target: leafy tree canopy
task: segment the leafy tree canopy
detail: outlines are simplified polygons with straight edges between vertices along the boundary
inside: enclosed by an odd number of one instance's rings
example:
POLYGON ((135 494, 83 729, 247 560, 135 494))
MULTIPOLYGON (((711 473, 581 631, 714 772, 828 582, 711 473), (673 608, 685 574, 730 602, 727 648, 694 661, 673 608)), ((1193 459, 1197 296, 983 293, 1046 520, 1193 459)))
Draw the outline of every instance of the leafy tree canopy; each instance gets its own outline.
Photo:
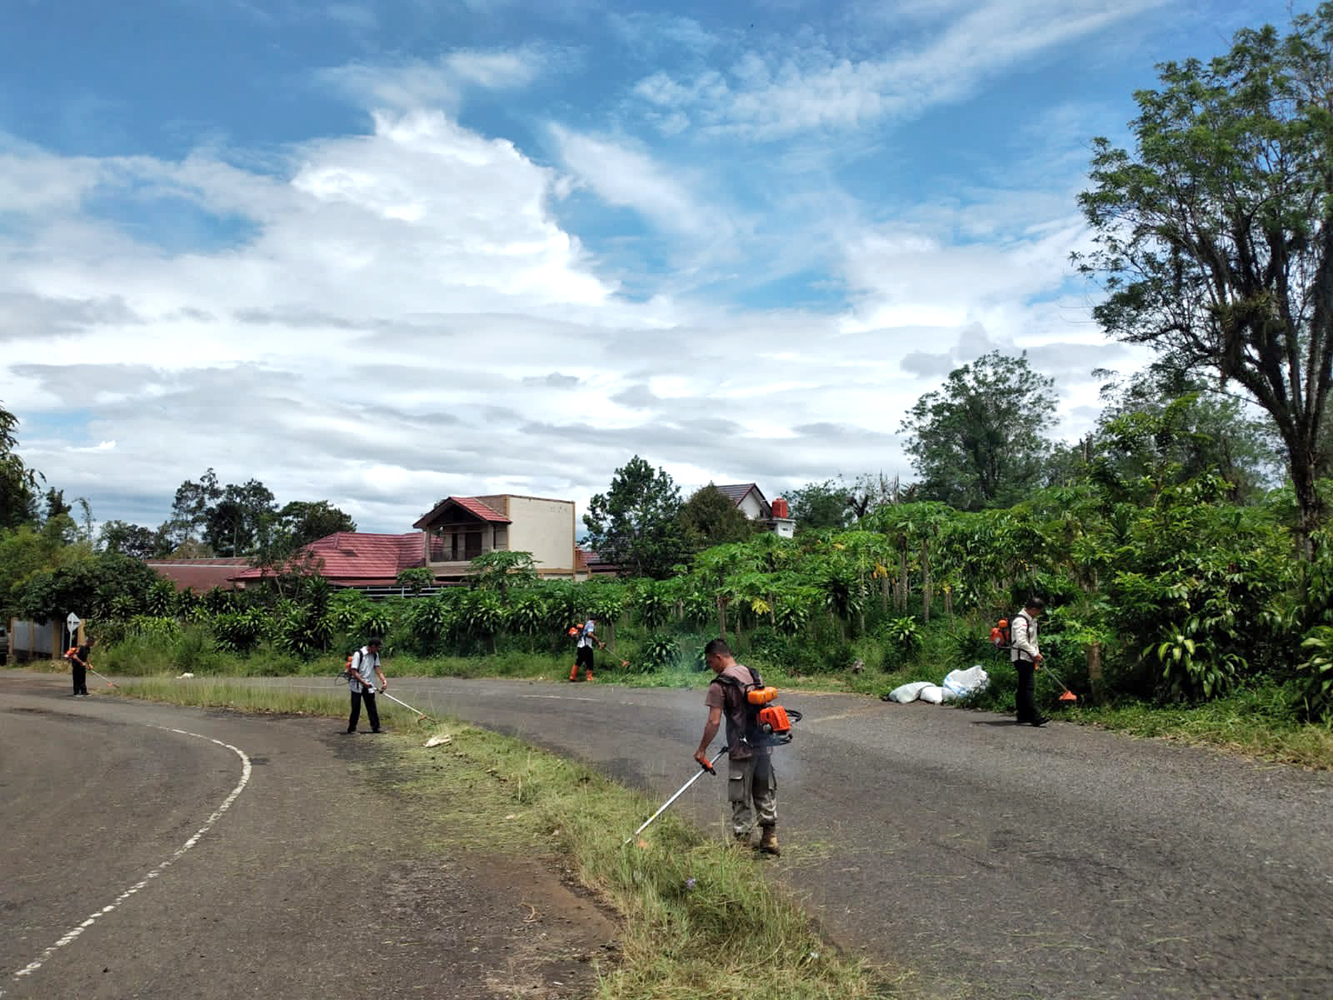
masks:
POLYGON ((17 527, 35 521, 38 480, 42 477, 36 470, 28 469, 14 450, 17 446, 16 429, 18 425, 18 417, 0 406, 0 529, 17 527))
POLYGON ((140 560, 116 553, 105 553, 99 556, 82 559, 59 568, 34 574, 15 589, 14 603, 17 614, 34 621, 59 621, 73 611, 86 619, 116 618, 122 608, 141 609, 147 594, 160 577, 140 560))
POLYGON ((922 479, 920 490, 923 499, 942 501, 965 511, 1013 504, 1040 485, 1051 443, 1041 433, 1052 423, 1056 404, 1053 380, 1032 370, 1024 354, 1014 359, 994 351, 950 373, 943 388, 923 395, 904 418, 900 431, 908 435, 906 449, 922 479))
POLYGON ((532 552, 522 551, 493 550, 474 558, 469 565, 469 576, 477 586, 498 591, 503 595, 512 587, 529 586, 538 582, 539 578, 532 552))
POLYGON ((584 518, 589 543, 602 559, 619 565, 624 575, 666 578, 684 555, 684 538, 678 515, 681 507, 679 491, 670 476, 661 467, 655 472, 647 461, 635 455, 626 465, 616 471, 608 492, 593 496, 584 518))
POLYGON ((1316 530, 1322 510, 1316 486, 1322 442, 1320 437, 1333 365, 1333 106, 1333 4, 1324 2, 1311 14, 1296 15, 1285 38, 1273 27, 1238 32, 1230 51, 1206 64, 1196 60, 1159 66, 1160 89, 1137 92, 1138 115, 1130 124, 1134 149, 1124 151, 1104 138, 1095 139, 1091 187, 1079 200, 1094 233, 1095 250, 1078 260, 1084 273, 1102 277, 1108 297, 1093 312, 1107 333, 1125 341, 1151 344, 1179 368, 1208 371, 1240 386, 1270 415, 1280 433, 1306 539, 1316 530))
POLYGON ((1216 392, 1203 382, 1180 372, 1155 367, 1126 381, 1116 379, 1103 386, 1102 395, 1106 402, 1095 436, 1093 466, 1104 485, 1124 484, 1127 480, 1146 479, 1159 486, 1169 483, 1183 483, 1205 474, 1217 475, 1230 485, 1234 499, 1242 503, 1257 501, 1279 464, 1280 443, 1273 438, 1271 423, 1254 419, 1240 400, 1216 392))
POLYGON ((252 479, 241 485, 229 484, 225 486, 221 498, 207 510, 204 522, 203 539, 219 556, 240 556, 253 552, 264 524, 273 516, 275 509, 274 495, 262 482, 252 479))
POLYGON ((263 543, 262 534, 275 516, 274 495, 262 482, 252 479, 242 484, 221 484, 210 467, 198 481, 184 481, 176 491, 171 516, 161 530, 173 549, 189 541, 201 541, 215 556, 254 555, 263 543))
POLYGON ((680 510, 680 524, 688 551, 695 552, 716 545, 746 540, 762 527, 747 516, 727 497, 711 483, 691 495, 680 510))
POLYGON ((99 546, 102 551, 118 553, 140 559, 147 559, 168 554, 168 550, 164 549, 164 541, 159 532, 149 528, 121 520, 112 519, 102 523, 99 534, 99 546))
POLYGON ((280 527, 289 534, 293 544, 297 547, 305 546, 329 535, 339 532, 354 532, 358 529, 351 517, 327 501, 308 502, 294 501, 288 503, 279 511, 277 516, 280 527))
POLYGON ((849 503, 851 494, 847 485, 839 479, 829 479, 821 482, 813 482, 786 492, 785 497, 788 501, 790 515, 797 523, 797 530, 846 527, 851 517, 849 503))

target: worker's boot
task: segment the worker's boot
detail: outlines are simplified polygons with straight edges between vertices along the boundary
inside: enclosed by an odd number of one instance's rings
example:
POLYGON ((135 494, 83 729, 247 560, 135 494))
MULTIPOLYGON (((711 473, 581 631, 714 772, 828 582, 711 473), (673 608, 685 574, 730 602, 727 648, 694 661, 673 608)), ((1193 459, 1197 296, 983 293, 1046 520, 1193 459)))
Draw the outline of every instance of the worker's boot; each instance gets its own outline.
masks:
POLYGON ((585 678, 587 682, 593 682, 594 678, 593 672, 589 669, 586 673, 586 678, 585 678))
POLYGON ((781 853, 779 848, 775 825, 762 826, 762 834, 758 849, 763 853, 778 857, 781 853))
POLYGON ((577 682, 578 678, 578 674, 577 663, 571 669, 570 674, 568 678, 570 682, 577 682))

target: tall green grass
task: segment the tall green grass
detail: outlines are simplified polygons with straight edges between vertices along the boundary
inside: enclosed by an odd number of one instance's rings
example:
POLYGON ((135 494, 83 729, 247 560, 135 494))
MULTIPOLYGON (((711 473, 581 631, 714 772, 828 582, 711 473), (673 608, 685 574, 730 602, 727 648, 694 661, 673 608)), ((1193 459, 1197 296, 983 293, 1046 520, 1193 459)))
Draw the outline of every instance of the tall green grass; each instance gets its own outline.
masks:
POLYGON ((1160 738, 1201 746, 1209 746, 1268 760, 1321 770, 1333 770, 1333 723, 1312 723, 1297 721, 1288 711, 1295 694, 1295 683, 1279 684, 1270 682, 1239 689, 1224 697, 1195 706, 1151 706, 1135 702, 1102 706, 1081 705, 1068 713, 1072 720, 1138 736, 1160 738))
MULTIPOLYGON (((349 710, 349 699, 345 689, 331 688, 329 693, 289 690, 284 688, 254 686, 233 680, 210 678, 192 678, 144 677, 126 679, 116 688, 116 694, 183 706, 215 707, 247 712, 334 717, 345 717, 349 710)), ((419 716, 382 697, 377 702, 382 723, 396 728, 416 726, 419 716)))
MULTIPOLYGON (((1174 739, 1322 769, 1333 769, 1330 724, 1300 722, 1289 710, 1297 692, 1288 684, 1261 680, 1219 699, 1196 706, 1155 705, 1136 701, 1104 706, 1089 705, 1086 665, 1065 654, 1052 656, 1049 669, 1037 672, 1037 705, 1051 715, 1139 735, 1174 739), (1056 671, 1081 697, 1073 710, 1057 701, 1061 686, 1053 679, 1056 671)), ((958 707, 1012 712, 1017 676, 1007 657, 994 653, 976 625, 960 620, 931 623, 911 645, 894 644, 874 635, 852 640, 846 652, 863 664, 861 671, 825 669, 827 662, 812 654, 809 669, 794 667, 788 657, 770 657, 756 640, 740 659, 762 670, 766 682, 785 689, 881 695, 908 681, 940 682, 948 671, 981 663, 990 677, 989 689, 958 707)), ((219 650, 203 628, 188 626, 172 639, 130 637, 105 649, 95 648, 93 662, 99 670, 122 676, 159 676, 187 671, 200 677, 333 676, 343 667, 344 652, 302 660, 265 646, 243 656, 219 650)), ((509 651, 471 658, 392 655, 384 660, 390 676, 455 677, 510 677, 560 681, 567 677, 573 653, 534 654, 509 651)), ((638 645, 631 639, 620 641, 617 654, 599 651, 596 671, 599 681, 638 687, 690 688, 704 686, 712 677, 695 662, 699 636, 680 636, 678 657, 670 664, 653 669, 638 659, 638 645)), ((37 669, 67 670, 63 661, 32 665, 37 669)))

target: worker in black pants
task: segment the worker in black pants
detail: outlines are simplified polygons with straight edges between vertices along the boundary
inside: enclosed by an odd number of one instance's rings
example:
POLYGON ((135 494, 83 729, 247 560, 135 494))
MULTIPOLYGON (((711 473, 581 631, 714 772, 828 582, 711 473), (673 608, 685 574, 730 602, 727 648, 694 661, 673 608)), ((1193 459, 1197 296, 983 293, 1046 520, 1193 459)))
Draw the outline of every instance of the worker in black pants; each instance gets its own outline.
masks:
POLYGON ((1019 724, 1028 724, 1039 727, 1048 721, 1046 717, 1039 714, 1035 706, 1035 673, 1043 660, 1038 644, 1038 625, 1037 620, 1044 610, 1044 601, 1038 597, 1031 597, 1022 611, 1010 619, 1011 635, 1011 658, 1017 674, 1018 684, 1016 698, 1017 720, 1019 724))
POLYGON ((372 732, 378 734, 381 730, 375 697, 377 689, 376 679, 378 679, 378 690, 385 690, 388 684, 380 662, 379 652, 382 644, 381 638, 373 637, 353 655, 348 678, 351 702, 350 714, 346 733, 351 734, 356 732, 363 700, 364 701, 372 732))
POLYGON ((88 696, 89 693, 86 686, 86 673, 91 652, 91 642, 85 642, 74 650, 69 657, 71 663, 73 686, 72 696, 88 696))

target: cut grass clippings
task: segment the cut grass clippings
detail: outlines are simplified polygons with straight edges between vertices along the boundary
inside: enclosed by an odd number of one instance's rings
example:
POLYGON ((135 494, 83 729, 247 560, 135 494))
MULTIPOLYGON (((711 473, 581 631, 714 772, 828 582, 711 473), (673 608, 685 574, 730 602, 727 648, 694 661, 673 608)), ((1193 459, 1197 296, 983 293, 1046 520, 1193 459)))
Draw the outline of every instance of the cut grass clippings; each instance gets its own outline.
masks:
MULTIPOLYGON (((788 1000, 862 1000, 894 996, 887 973, 842 954, 823 939, 809 916, 780 888, 770 884, 752 853, 715 841, 670 812, 663 816, 636 842, 625 847, 624 840, 658 805, 587 768, 504 736, 461 723, 416 725, 413 738, 388 742, 405 760, 403 786, 428 799, 435 791, 466 789, 468 811, 450 813, 450 823, 472 823, 477 842, 512 851, 537 852, 570 865, 582 883, 614 907, 624 919, 620 962, 600 970, 599 995, 606 1000, 715 1000, 766 997, 788 1000), (428 750, 421 745, 428 736, 448 733, 449 744, 428 750)), ((174 704, 228 708, 244 711, 341 717, 346 711, 346 696, 288 691, 224 681, 151 678, 135 682, 120 693, 174 704)), ((395 728, 409 726, 415 717, 397 706, 386 706, 382 714, 395 728)))

